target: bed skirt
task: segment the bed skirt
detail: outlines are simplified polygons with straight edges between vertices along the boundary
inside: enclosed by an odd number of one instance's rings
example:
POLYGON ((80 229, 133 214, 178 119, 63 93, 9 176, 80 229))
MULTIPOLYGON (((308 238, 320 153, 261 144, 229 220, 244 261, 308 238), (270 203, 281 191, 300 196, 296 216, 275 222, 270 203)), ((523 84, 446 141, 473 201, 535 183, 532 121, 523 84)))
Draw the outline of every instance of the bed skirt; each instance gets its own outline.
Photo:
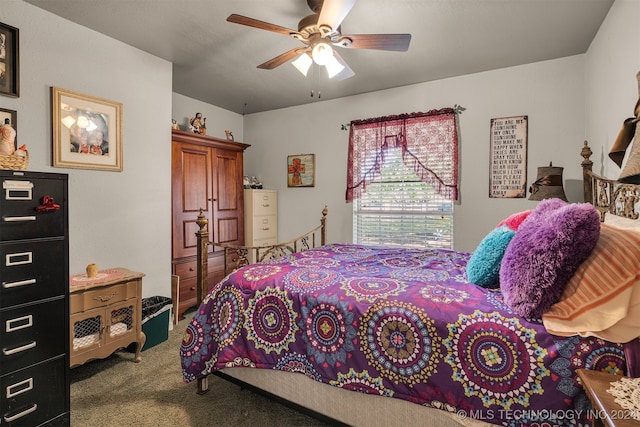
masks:
POLYGON ((476 427, 493 425, 478 420, 474 420, 438 409, 423 406, 399 399, 354 392, 318 382, 298 373, 282 371, 246 368, 225 368, 220 372, 230 377, 277 396, 287 401, 345 424, 356 426, 380 427, 434 425, 441 427, 476 427))

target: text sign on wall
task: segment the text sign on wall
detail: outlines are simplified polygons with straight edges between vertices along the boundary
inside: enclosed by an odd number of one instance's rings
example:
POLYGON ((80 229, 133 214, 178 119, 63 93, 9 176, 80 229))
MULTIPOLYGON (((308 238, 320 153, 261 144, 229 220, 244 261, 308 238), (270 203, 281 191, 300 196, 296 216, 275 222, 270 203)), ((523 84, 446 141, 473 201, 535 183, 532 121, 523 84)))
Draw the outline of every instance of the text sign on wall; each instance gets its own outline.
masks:
POLYGON ((518 116, 514 117, 498 118, 491 119, 490 134, 490 164, 489 197, 494 198, 524 198, 526 194, 528 116, 518 116))

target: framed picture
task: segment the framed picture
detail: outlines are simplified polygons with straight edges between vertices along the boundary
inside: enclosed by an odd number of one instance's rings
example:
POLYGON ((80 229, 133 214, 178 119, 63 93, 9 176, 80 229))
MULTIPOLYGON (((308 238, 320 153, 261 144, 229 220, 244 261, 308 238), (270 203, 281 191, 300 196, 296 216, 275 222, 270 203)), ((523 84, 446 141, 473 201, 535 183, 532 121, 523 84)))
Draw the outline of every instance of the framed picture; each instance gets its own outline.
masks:
POLYGON ((499 118, 492 118, 490 124, 490 151, 489 198, 524 198, 526 194, 527 168, 528 115, 499 118))
POLYGON ((13 97, 19 97, 19 29, 0 22, 0 94, 13 97))
POLYGON ((315 187, 315 154, 300 154, 298 155, 289 155, 287 159, 287 177, 288 187, 315 187))
MULTIPOLYGON (((0 109, 0 127, 5 125, 9 120, 9 123, 17 133, 17 111, 1 108, 0 109)), ((19 147, 17 143, 18 141, 17 136, 15 136, 14 139, 15 144, 15 148, 19 147)), ((2 136, 4 136, 4 132, 2 132, 2 136)))
POLYGON ((52 102, 53 162, 53 167, 89 169, 112 171, 123 171, 122 110, 122 104, 120 103, 54 87, 52 87, 51 98, 52 102))

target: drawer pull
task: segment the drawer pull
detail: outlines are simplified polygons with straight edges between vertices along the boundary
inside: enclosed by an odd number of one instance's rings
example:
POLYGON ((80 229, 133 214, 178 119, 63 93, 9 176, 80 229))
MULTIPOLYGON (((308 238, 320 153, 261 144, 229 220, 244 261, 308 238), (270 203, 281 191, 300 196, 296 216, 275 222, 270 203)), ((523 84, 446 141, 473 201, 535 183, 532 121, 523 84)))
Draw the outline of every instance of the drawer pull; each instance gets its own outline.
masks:
POLYGON ((113 292, 109 295, 107 296, 103 296, 97 295, 99 296, 94 297, 94 300, 102 302, 106 302, 110 300, 115 296, 118 295, 118 292, 113 292))
POLYGON ((12 217, 14 216, 9 217, 5 216, 4 218, 3 216, 3 221, 8 222, 19 222, 34 221, 36 220, 36 216, 20 216, 12 217))
POLYGON ((270 204, 266 203, 268 204, 262 204, 262 208, 263 207, 267 208, 270 207, 270 204))
POLYGON ((22 252, 20 253, 6 254, 5 261, 5 266, 9 267, 10 266, 14 266, 27 264, 31 264, 33 256, 32 252, 22 252))
POLYGON ((6 398, 8 399, 21 394, 29 391, 33 389, 33 377, 28 379, 24 380, 6 387, 6 398))
POLYGON ((3 353, 5 356, 9 356, 17 353, 31 349, 36 347, 36 341, 32 341, 32 342, 23 346, 11 349, 3 349, 3 353))
POLYGON ((37 404, 33 403, 31 407, 17 414, 10 417, 6 416, 3 417, 5 422, 9 423, 12 422, 37 410, 37 404))
POLYGON ((268 227, 264 227, 262 228, 261 229, 261 230, 266 231, 270 230, 270 228, 268 227))
POLYGON ((21 317, 12 319, 6 321, 6 333, 8 333, 27 328, 33 326, 33 316, 31 315, 21 317))
POLYGON ((28 279, 26 280, 14 282, 4 282, 2 283, 2 287, 6 289, 11 288, 17 287, 34 284, 36 283, 36 279, 28 279))

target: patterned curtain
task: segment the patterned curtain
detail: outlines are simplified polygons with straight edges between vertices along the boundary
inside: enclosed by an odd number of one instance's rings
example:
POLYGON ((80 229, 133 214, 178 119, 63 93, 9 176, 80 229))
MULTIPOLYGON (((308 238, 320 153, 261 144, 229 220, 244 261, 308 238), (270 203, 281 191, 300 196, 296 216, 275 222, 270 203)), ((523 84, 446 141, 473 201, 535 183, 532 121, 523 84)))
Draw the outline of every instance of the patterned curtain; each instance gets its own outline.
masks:
POLYGON ((350 125, 346 201, 352 201, 365 191, 368 183, 379 175, 387 148, 400 147, 404 163, 416 173, 420 180, 432 186, 442 196, 451 200, 458 200, 458 143, 456 111, 450 107, 423 113, 415 113, 352 121, 350 125))

